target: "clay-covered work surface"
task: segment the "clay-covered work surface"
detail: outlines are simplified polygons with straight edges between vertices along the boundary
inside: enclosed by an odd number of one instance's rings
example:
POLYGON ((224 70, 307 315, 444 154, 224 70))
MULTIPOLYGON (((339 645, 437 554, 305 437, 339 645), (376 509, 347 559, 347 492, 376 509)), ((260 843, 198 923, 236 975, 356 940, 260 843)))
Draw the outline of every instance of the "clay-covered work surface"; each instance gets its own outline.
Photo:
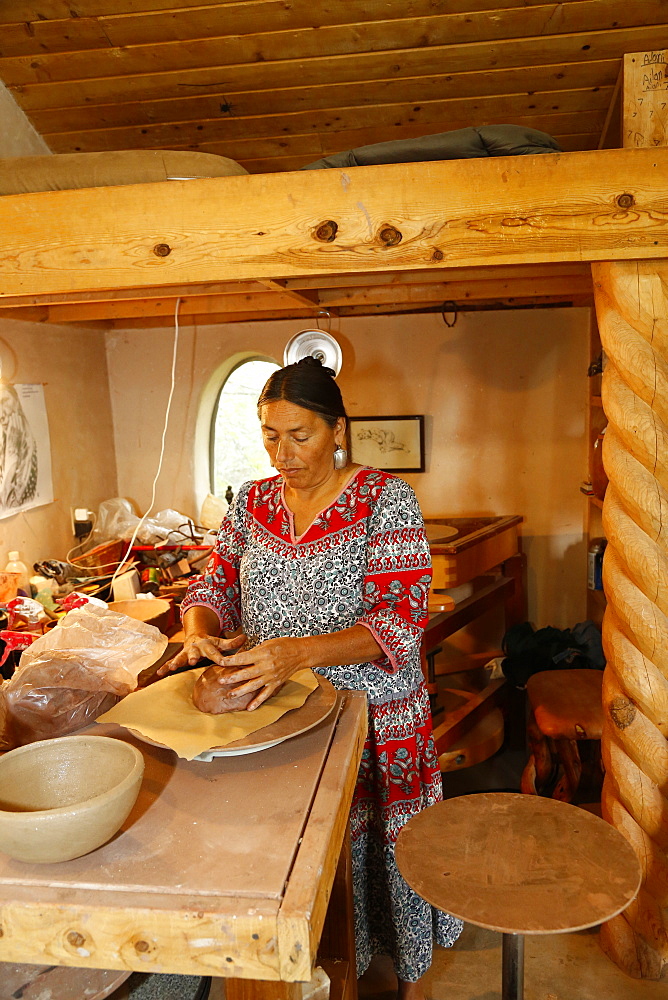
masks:
MULTIPOLYGON (((227 977, 235 981, 262 980, 297 982, 309 979, 333 886, 366 733, 366 700, 363 692, 338 693, 337 706, 327 719, 312 729, 260 753, 203 762, 183 760, 170 751, 139 743, 147 766, 138 801, 115 839, 87 856, 62 864, 24 865, 0 855, 1 962, 18 962, 227 977)), ((92 732, 134 743, 121 727, 97 725, 92 732)), ((345 866, 341 913, 350 888, 345 866)), ((353 953, 349 947, 343 956, 348 962, 353 953)))
POLYGON ((138 800, 116 838, 86 856, 60 864, 26 865, 0 854, 0 885, 20 879, 23 885, 112 889, 128 885, 146 895, 147 903, 153 893, 181 894, 184 890, 203 895, 257 895, 279 898, 289 873, 293 847, 298 838, 328 745, 319 728, 263 753, 206 762, 184 761, 171 751, 147 745, 116 726, 98 724, 90 731, 96 735, 120 736, 143 751, 146 769, 138 800))

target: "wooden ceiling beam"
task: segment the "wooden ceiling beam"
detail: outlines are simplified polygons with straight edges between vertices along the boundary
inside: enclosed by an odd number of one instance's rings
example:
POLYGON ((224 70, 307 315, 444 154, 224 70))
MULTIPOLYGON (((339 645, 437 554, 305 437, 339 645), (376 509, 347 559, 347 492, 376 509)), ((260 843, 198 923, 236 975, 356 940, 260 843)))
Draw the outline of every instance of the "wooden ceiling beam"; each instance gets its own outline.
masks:
MULTIPOLYGON (((266 322, 274 322, 282 320, 309 320, 313 315, 306 310, 302 310, 295 304, 293 308, 258 313, 251 309, 238 312, 227 312, 200 314, 183 313, 180 318, 180 325, 214 326, 231 323, 266 322)), ((111 321, 110 325, 117 329, 131 329, 160 328, 169 326, 162 317, 147 317, 141 318, 118 319, 111 321)))
POLYGON ((312 172, 307 181, 297 174, 248 175, 151 185, 136 185, 39 193, 0 198, 0 295, 85 291, 100 287, 135 287, 142 282, 155 286, 298 276, 478 266, 615 259, 643 259, 668 255, 668 148, 619 150, 387 165, 312 172), (171 247, 167 257, 154 254, 158 243, 171 247))
POLYGON ((320 310, 320 306, 318 292, 300 291, 293 289, 288 289, 285 282, 271 279, 261 279, 259 283, 269 289, 281 293, 284 297, 288 297, 302 306, 311 307, 315 313, 320 310))
MULTIPOLYGON (((512 309, 525 307, 581 306, 586 307, 592 305, 591 295, 561 295, 557 296, 523 297, 510 297, 481 300, 461 306, 462 311, 472 311, 496 309, 512 309)), ((308 313, 297 309, 284 312, 264 313, 245 312, 232 314, 183 315, 180 320, 181 325, 214 326, 236 323, 283 322, 309 319, 308 313)), ((440 312, 440 304, 426 303, 422 306, 396 303, 387 305, 373 304, 349 306, 341 309, 339 319, 400 314, 411 315, 440 312)), ((99 324, 100 328, 135 329, 161 328, 168 326, 160 317, 141 319, 119 319, 99 324)), ((91 324, 76 324, 86 326, 91 324)))
MULTIPOLYGON (((410 305, 421 307, 452 301, 460 303, 530 297, 533 301, 562 299, 592 295, 591 275, 573 276, 455 282, 443 282, 439 284, 407 284, 399 286, 344 288, 323 293, 323 303, 318 312, 328 312, 330 316, 339 315, 340 309, 349 307, 378 306, 404 307, 410 305)), ((147 299, 141 302, 126 300, 32 307, 21 310, 0 310, 0 315, 10 314, 12 318, 18 318, 59 323, 141 319, 159 319, 163 325, 169 323, 174 314, 175 302, 147 299)), ((196 317, 200 320, 208 316, 236 314, 301 316, 306 312, 298 294, 293 300, 287 296, 275 293, 240 296, 231 295, 191 296, 182 299, 178 317, 196 317)))
MULTIPOLYGON (((164 317, 168 322, 175 312, 175 300, 147 298, 141 301, 133 300, 52 305, 48 307, 49 322, 69 322, 75 320, 82 322, 92 319, 106 319, 152 317, 164 317)), ((188 296, 182 298, 179 309, 179 316, 204 316, 208 314, 236 313, 242 311, 258 313, 284 310, 288 311, 293 308, 292 296, 282 296, 278 293, 267 292, 263 294, 188 296)))
POLYGON ((487 72, 516 67, 534 67, 582 62, 584 53, 588 60, 620 59, 624 51, 651 48, 664 26, 650 25, 525 38, 502 38, 492 42, 419 45, 411 47, 407 39, 401 39, 397 49, 343 53, 334 57, 321 53, 309 58, 288 58, 223 65, 215 59, 192 67, 189 59, 169 70, 163 65, 144 65, 135 73, 109 67, 107 76, 91 72, 92 66, 83 74, 58 80, 46 74, 33 72, 32 81, 22 71, 19 79, 7 61, 0 59, 0 76, 28 115, 33 110, 92 104, 115 104, 122 101, 158 101, 208 93, 280 90, 294 87, 297 80, 302 88, 326 84, 366 82, 426 76, 434 73, 434 67, 447 67, 447 74, 487 72))
POLYGON ((497 11, 493 17, 475 12, 437 15, 366 23, 326 24, 316 30, 308 26, 295 30, 231 35, 222 30, 219 36, 206 35, 189 41, 175 40, 155 44, 123 45, 67 52, 37 53, 3 58, 0 62, 0 78, 9 79, 14 84, 24 84, 41 80, 69 80, 94 76, 123 76, 160 70, 180 70, 205 65, 221 67, 234 64, 291 59, 297 60, 362 52, 456 44, 491 43, 504 39, 542 38, 545 45, 551 35, 626 29, 666 23, 665 0, 645 0, 631 4, 626 0, 578 0, 564 4, 546 3, 536 7, 503 8, 497 11))
POLYGON ((593 295, 591 275, 553 278, 543 277, 523 279, 495 279, 476 281, 445 281, 438 285, 409 284, 402 286, 383 286, 371 288, 354 288, 333 290, 321 293, 321 300, 324 307, 335 307, 339 309, 351 305, 369 305, 408 304, 423 305, 450 302, 458 303, 513 298, 530 298, 536 301, 546 298, 566 298, 577 296, 593 295))
POLYGON ((15 320, 15 319, 34 322, 47 322, 49 319, 48 308, 41 306, 32 306, 20 308, 4 308, 1 304, 3 299, 0 299, 0 319, 15 320))
MULTIPOLYGON (((174 4, 168 9, 149 10, 144 2, 130 10, 117 10, 115 5, 107 4, 96 12, 73 17, 71 12, 54 19, 44 19, 41 7, 37 18, 34 6, 24 21, 7 22, 3 32, 3 51, 8 55, 40 55, 46 52, 79 51, 89 48, 104 48, 197 40, 210 37, 257 35, 260 24, 263 34, 358 23, 381 22, 434 17, 433 0, 412 0, 410 7, 400 0, 366 0, 364 5, 337 4, 315 5, 307 0, 291 0, 290 5, 281 0, 255 0, 251 3, 220 1, 191 7, 174 4)), ((476 0, 474 13, 470 0, 449 0, 447 15, 498 16, 499 9, 537 7, 545 7, 545 0, 476 0)), ((89 3, 79 3, 77 7, 91 8, 89 3)), ((582 0, 561 0, 566 3, 574 3, 582 0)))
MULTIPOLYGON (((392 287, 418 281, 422 284, 433 282, 444 283, 444 271, 440 269, 431 271, 401 271, 392 273, 328 276, 240 282, 214 282, 202 284, 124 289, 104 289, 82 292, 5 296, 1 299, 3 312, 16 307, 16 317, 24 318, 26 310, 32 307, 80 304, 159 301, 170 300, 172 310, 176 298, 257 294, 265 288, 270 288, 292 298, 313 312, 316 306, 320 311, 319 290, 380 285, 392 287)), ((448 280, 469 282, 492 279, 503 280, 566 276, 590 276, 589 264, 565 263, 502 267, 464 268, 447 270, 448 280)), ((41 318, 48 318, 45 312, 41 318)))
POLYGON ((529 306, 537 308, 559 305, 587 307, 593 305, 593 296, 589 293, 585 294, 572 292, 564 294, 529 296, 502 296, 464 302, 428 303, 420 304, 392 303, 371 303, 342 307, 339 314, 340 320, 356 316, 380 316, 400 314, 413 315, 425 313, 462 312, 496 309, 510 309, 529 306))
POLYGON ((264 285, 256 280, 246 282, 214 282, 198 285, 168 285, 157 288, 144 286, 140 288, 100 289, 87 291, 35 294, 27 296, 20 295, 3 297, 0 301, 3 306, 57 305, 78 303, 87 304, 102 302, 134 301, 142 302, 148 299, 170 299, 173 303, 179 296, 236 295, 255 294, 263 290, 264 285))
POLYGON ((31 122, 40 134, 152 125, 158 122, 179 122, 223 119, 227 116, 242 117, 347 107, 404 104, 408 92, 419 96, 417 103, 429 100, 445 100, 517 94, 568 91, 615 85, 619 71, 619 59, 604 60, 493 70, 484 73, 431 73, 425 76, 367 81, 362 88, 359 82, 329 83, 236 92, 227 88, 214 88, 213 92, 158 100, 120 101, 110 104, 83 104, 30 111, 31 122))
POLYGON ((42 137, 55 152, 67 152, 75 148, 82 152, 137 148, 172 148, 243 139, 310 134, 324 136, 354 129, 379 128, 398 128, 406 124, 422 127, 425 132, 437 131, 433 123, 448 121, 456 128, 470 121, 512 121, 528 117, 597 111, 605 115, 612 95, 612 86, 574 91, 563 91, 440 100, 426 100, 374 106, 340 107, 323 111, 297 111, 280 115, 257 115, 250 117, 226 117, 194 122, 163 123, 152 125, 46 134, 42 137))
MULTIPOLYGON (((92 17, 104 15, 114 12, 130 13, 139 11, 164 10, 166 5, 164 0, 114 0, 39 0, 39 17, 47 20, 92 17)), ((16 23, 23 24, 32 23, 36 16, 36 6, 34 0, 12 0, 12 4, 0 5, 0 24, 9 24, 16 23)), ((202 5, 203 0, 178 0, 178 8, 198 7, 202 5)), ((238 2, 238 0, 218 0, 219 3, 238 2)))
POLYGON ((315 288, 325 292, 332 290, 357 286, 370 287, 377 286, 394 287, 417 283, 426 284, 433 282, 441 284, 445 281, 474 282, 493 280, 537 279, 559 277, 590 277, 590 267, 588 263, 568 262, 546 263, 538 264, 460 268, 449 268, 444 272, 442 268, 430 270, 416 271, 381 272, 376 274, 338 275, 290 278, 285 280, 284 284, 286 289, 298 288, 302 289, 315 288))

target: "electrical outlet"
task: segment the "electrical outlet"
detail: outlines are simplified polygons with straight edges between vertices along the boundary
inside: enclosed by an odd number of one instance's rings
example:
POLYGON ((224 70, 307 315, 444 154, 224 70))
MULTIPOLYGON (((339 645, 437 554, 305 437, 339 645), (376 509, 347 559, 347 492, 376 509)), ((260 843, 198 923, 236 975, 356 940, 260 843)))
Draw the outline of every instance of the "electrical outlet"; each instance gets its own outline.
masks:
POLYGON ((83 538, 90 534, 93 525, 92 520, 93 515, 87 508, 73 507, 71 509, 72 531, 76 538, 83 538))

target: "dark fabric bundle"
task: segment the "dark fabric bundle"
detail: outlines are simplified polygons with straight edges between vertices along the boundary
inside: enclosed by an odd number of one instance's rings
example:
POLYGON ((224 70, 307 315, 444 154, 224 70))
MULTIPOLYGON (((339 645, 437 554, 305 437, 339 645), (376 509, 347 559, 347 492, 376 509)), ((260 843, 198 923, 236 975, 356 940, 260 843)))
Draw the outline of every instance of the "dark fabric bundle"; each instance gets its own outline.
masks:
POLYGON ((524 688, 530 676, 541 671, 556 669, 579 668, 604 669, 605 663, 600 631, 591 620, 576 624, 571 630, 562 630, 552 627, 547 627, 537 630, 528 622, 512 626, 503 637, 502 647, 506 656, 501 665, 504 674, 508 681, 518 688, 524 688))
POLYGON ((429 161, 497 156, 541 154, 561 151, 555 140, 547 134, 535 129, 514 125, 488 125, 477 127, 472 127, 410 139, 390 141, 359 147, 348 151, 327 156, 301 168, 305 170, 359 166, 391 163, 429 161))

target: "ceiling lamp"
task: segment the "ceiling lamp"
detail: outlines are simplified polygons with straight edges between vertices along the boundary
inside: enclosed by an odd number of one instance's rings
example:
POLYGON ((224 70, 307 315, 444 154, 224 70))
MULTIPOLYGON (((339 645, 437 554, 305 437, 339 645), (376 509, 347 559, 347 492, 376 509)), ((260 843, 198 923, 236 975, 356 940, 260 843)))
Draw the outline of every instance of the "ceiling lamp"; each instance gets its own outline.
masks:
POLYGON ((297 362, 309 355, 317 359, 325 366, 333 370, 336 376, 340 371, 342 363, 342 353, 340 345, 330 334, 318 329, 307 329, 296 334, 288 341, 284 353, 284 364, 289 365, 297 362))

